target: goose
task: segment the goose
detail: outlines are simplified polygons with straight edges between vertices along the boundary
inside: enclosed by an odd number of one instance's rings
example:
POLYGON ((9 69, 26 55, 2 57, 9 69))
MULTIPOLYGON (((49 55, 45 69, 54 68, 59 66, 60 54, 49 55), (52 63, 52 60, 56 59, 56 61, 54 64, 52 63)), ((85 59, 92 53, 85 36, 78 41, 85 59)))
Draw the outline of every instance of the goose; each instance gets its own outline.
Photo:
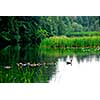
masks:
POLYGON ((19 62, 21 63, 16 63, 18 67, 19 66, 23 66, 23 63, 19 62))
POLYGON ((12 67, 10 66, 5 66, 4 68, 6 69, 10 69, 12 67))
POLYGON ((70 62, 66 62, 67 64, 71 64, 72 66, 72 59, 70 62))

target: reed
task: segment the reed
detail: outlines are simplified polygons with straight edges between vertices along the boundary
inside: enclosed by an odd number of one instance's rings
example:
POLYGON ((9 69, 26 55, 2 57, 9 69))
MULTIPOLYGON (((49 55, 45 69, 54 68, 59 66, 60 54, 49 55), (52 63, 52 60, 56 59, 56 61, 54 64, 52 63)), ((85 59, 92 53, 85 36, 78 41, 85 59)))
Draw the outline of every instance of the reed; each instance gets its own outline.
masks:
POLYGON ((91 48, 99 47, 100 45, 100 37, 99 36, 85 37, 71 37, 71 38, 64 36, 58 36, 60 37, 55 36, 53 37, 47 38, 45 39, 41 42, 40 47, 53 48, 81 48, 82 47, 89 48, 93 47, 91 48))

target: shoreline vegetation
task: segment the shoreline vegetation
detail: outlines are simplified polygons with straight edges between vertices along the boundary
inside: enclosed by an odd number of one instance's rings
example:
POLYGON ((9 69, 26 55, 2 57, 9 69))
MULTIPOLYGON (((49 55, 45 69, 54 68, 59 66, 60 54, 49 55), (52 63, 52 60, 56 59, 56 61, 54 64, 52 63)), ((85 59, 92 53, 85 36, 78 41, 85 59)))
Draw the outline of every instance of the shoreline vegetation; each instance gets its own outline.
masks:
POLYGON ((55 36, 61 36, 63 35, 68 37, 72 37, 95 36, 100 36, 100 16, 1 16, 0 19, 0 27, 1 25, 0 32, 0 44, 5 43, 9 45, 14 45, 18 43, 21 44, 26 44, 31 43, 35 45, 40 45, 41 42, 46 38, 52 37, 55 36))
POLYGON ((89 36, 77 37, 73 37, 59 36, 52 36, 54 37, 47 38, 42 41, 40 45, 40 47, 47 48, 74 48, 72 49, 77 48, 99 48, 100 46, 100 36, 89 36))

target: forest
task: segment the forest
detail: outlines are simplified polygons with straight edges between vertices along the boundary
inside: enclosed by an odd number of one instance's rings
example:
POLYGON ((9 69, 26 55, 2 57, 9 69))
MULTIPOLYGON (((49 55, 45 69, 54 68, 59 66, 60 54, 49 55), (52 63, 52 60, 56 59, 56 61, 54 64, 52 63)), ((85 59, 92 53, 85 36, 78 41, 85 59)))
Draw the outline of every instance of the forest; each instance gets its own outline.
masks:
POLYGON ((36 45, 40 44, 43 39, 54 36, 69 36, 67 37, 74 36, 86 36, 90 34, 91 35, 99 35, 100 27, 100 17, 98 16, 0 16, 0 43, 10 44, 23 43, 30 43, 30 42, 36 45))

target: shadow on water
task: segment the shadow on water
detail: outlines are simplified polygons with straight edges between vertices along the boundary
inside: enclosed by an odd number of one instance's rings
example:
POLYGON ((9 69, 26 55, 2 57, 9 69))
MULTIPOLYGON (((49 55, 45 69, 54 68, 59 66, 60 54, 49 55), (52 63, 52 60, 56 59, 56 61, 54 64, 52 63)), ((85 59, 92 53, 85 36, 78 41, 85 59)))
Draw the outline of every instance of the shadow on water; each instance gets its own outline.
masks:
POLYGON ((47 83, 51 80, 52 80, 53 75, 57 74, 56 73, 57 67, 57 65, 60 58, 60 62, 62 64, 61 62, 66 62, 68 60, 76 58, 76 62, 81 63, 79 62, 84 62, 84 60, 89 61, 91 62, 93 57, 95 57, 95 58, 98 62, 100 58, 100 54, 99 50, 95 51, 96 50, 85 50, 85 51, 81 49, 73 49, 75 50, 69 49, 51 49, 45 48, 47 49, 41 48, 39 48, 35 46, 29 44, 27 45, 21 45, 19 44, 15 46, 10 45, 0 50, 0 82, 5 83, 24 83, 47 83), (19 66, 19 67, 15 64, 20 62, 24 63, 28 63, 29 62, 33 64, 37 64, 39 63, 42 65, 40 66, 33 67, 25 66, 27 67, 19 66), (5 66, 10 66, 10 68, 5 68, 5 66), (50 63, 56 63, 56 65, 52 64, 50 63), (46 64, 43 64, 44 63, 46 64))
POLYGON ((9 45, 5 43, 1 43, 0 41, 0 50, 1 50, 8 46, 9 45))

